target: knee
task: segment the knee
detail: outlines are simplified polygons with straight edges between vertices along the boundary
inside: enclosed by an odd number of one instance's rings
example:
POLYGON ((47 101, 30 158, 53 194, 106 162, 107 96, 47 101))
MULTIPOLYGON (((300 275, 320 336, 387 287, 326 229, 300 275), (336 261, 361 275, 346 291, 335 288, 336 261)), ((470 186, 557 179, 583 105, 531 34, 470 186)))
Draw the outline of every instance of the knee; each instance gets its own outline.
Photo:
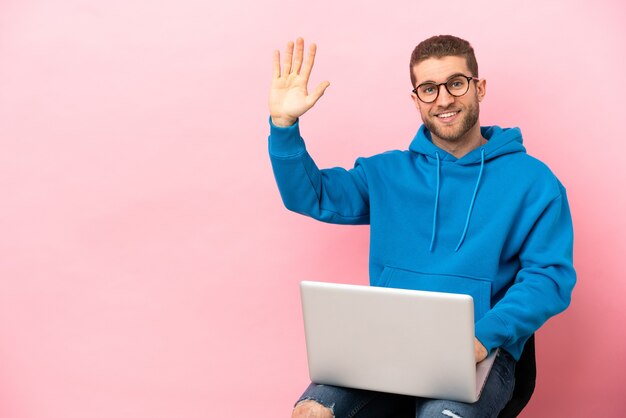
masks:
POLYGON ((333 412, 328 408, 322 405, 315 401, 311 400, 306 400, 297 404, 292 413, 292 418, 334 418, 333 412))

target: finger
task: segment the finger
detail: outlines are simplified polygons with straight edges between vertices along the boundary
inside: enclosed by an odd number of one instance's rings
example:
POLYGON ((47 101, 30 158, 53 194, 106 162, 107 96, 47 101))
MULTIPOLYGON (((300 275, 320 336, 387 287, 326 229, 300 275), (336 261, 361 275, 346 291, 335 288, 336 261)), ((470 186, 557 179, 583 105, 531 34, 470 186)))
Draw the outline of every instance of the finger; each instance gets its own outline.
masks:
POLYGON ((322 96, 326 90, 330 85, 330 82, 326 81, 325 81, 321 83, 309 94, 309 98, 313 100, 312 101, 311 106, 313 106, 322 96))
POLYGON ((304 41, 302 38, 298 38, 296 42, 295 53, 293 65, 293 72, 297 74, 299 74, 302 66, 303 59, 304 41))
POLYGON ((293 54, 294 44, 291 40, 287 46, 283 63, 283 75, 288 75, 291 71, 293 54))
POLYGON ((311 44, 309 47, 308 55, 307 60, 302 69, 300 74, 301 74, 307 81, 309 77, 312 70, 315 59, 316 53, 316 44, 311 44))
POLYGON ((280 54, 279 50, 275 50, 273 56, 273 78, 279 78, 280 76, 280 54))

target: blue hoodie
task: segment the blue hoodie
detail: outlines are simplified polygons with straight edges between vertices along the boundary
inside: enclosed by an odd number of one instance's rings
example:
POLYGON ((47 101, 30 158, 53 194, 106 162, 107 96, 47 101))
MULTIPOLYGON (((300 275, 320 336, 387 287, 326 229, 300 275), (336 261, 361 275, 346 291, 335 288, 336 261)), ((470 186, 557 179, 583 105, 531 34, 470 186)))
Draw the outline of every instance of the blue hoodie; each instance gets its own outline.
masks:
POLYGON ((481 127, 481 134, 489 141, 459 159, 433 144, 429 131, 422 125, 406 151, 392 151, 366 158, 358 158, 353 169, 334 168, 319 170, 307 151, 299 132, 299 122, 288 128, 277 127, 270 123, 269 151, 276 180, 285 206, 289 209, 325 222, 340 224, 370 224, 370 285, 469 294, 474 297, 475 317, 475 335, 488 351, 501 346, 518 360, 526 340, 549 318, 565 309, 569 304, 576 277, 572 262, 573 240, 572 222, 565 189, 546 165, 526 153, 519 128, 481 127))

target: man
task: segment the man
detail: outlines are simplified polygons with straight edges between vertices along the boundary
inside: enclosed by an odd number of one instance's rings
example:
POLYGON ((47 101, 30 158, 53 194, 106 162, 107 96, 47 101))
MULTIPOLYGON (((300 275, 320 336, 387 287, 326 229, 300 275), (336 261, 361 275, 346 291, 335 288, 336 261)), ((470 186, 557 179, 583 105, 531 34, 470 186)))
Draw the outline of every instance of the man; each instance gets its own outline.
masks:
POLYGON ((475 330, 476 361, 480 363, 494 348, 500 350, 480 399, 474 404, 420 398, 414 399, 389 394, 311 384, 296 405, 292 417, 382 417, 392 414, 395 407, 411 402, 416 417, 496 417, 510 398, 514 384, 514 367, 528 338, 550 317, 564 310, 569 304, 576 277, 572 262, 573 232, 565 188, 544 164, 526 154, 519 128, 481 127, 479 121, 479 104, 486 95, 486 80, 478 78, 478 68, 473 49, 467 41, 448 35, 429 38, 418 45, 411 55, 410 72, 413 89, 411 96, 423 122, 407 151, 390 152, 357 160, 352 170, 338 168, 319 170, 307 152, 299 131, 299 118, 319 100, 330 83, 324 81, 309 94, 307 87, 316 52, 316 45, 311 45, 305 62, 303 39, 288 44, 281 69, 280 53, 275 51, 273 81, 269 98, 270 118, 269 152, 280 193, 287 208, 323 221, 341 224, 371 224, 370 281, 371 285, 471 294, 474 298, 477 312, 475 330))

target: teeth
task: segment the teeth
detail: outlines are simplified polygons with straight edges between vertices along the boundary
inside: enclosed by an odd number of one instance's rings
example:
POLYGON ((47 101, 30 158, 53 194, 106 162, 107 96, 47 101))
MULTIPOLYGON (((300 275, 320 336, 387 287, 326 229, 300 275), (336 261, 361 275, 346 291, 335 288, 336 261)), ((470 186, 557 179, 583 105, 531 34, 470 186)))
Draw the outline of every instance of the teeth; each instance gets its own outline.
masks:
POLYGON ((447 113, 436 115, 440 118, 445 118, 453 116, 459 112, 450 112, 448 113, 447 113))

